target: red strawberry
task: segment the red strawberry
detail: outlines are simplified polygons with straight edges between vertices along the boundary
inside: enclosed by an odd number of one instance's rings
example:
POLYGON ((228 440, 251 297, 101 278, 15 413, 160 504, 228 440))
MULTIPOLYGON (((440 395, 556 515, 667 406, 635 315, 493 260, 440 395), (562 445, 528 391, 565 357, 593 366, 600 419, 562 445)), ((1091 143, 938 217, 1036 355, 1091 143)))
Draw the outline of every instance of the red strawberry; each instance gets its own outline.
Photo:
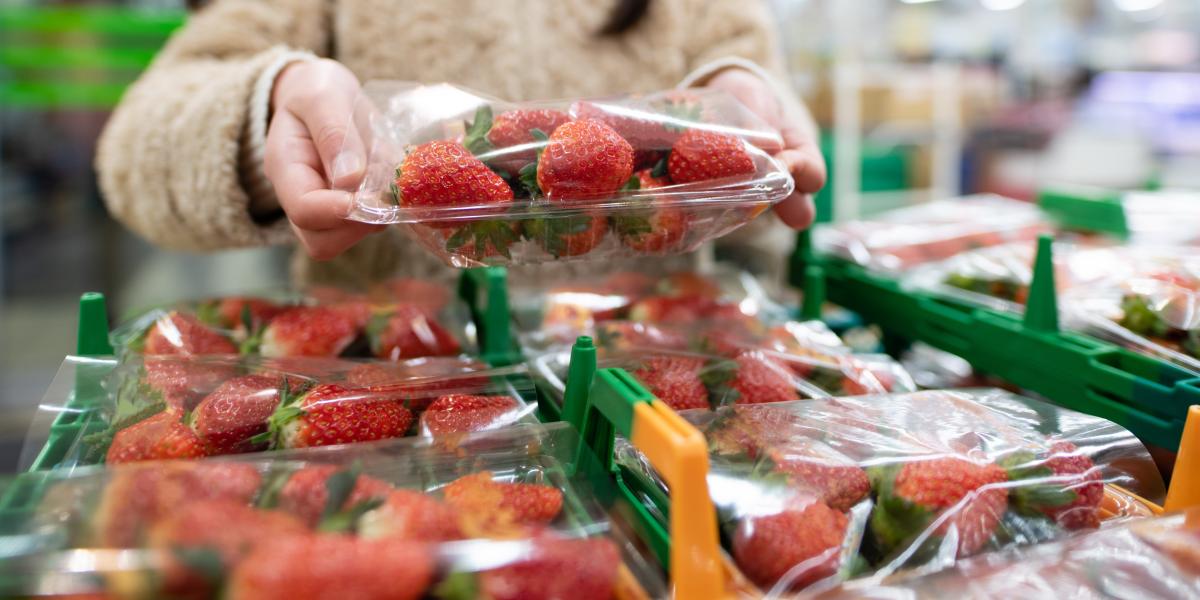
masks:
POLYGON ((1023 483, 1010 491, 1014 506, 1026 510, 1041 512, 1068 529, 1094 528, 1099 526, 1100 517, 1098 509, 1105 493, 1100 470, 1088 456, 1082 453, 1076 445, 1067 441, 1055 441, 1044 456, 1036 458, 1027 453, 1019 453, 1002 461, 1011 480, 1023 483))
POLYGON ((182 414, 178 410, 168 409, 151 417, 116 432, 106 456, 106 464, 116 464, 141 461, 202 458, 207 455, 205 444, 192 430, 181 422, 182 414))
POLYGON ((687 346, 687 337, 682 333, 657 327, 653 324, 628 321, 610 321, 596 324, 595 331, 597 346, 606 352, 616 352, 651 349, 676 350, 684 350, 687 346))
POLYGON ((709 408, 708 393, 700 377, 700 372, 705 363, 705 359, 693 357, 664 356, 647 359, 633 374, 659 399, 675 410, 709 408))
POLYGON ((356 365, 346 373, 346 382, 352 386, 359 387, 377 386, 402 383, 407 379, 404 369, 400 364, 394 363, 365 362, 356 365))
POLYGON ((647 296, 634 304, 630 311, 630 318, 636 321, 658 323, 691 324, 707 317, 717 307, 717 302, 711 298, 705 296, 691 295, 679 295, 663 296, 647 296))
POLYGON ((227 454, 253 451, 262 449, 263 445, 252 443, 249 439, 267 430, 268 420, 280 402, 280 378, 249 374, 225 382, 198 404, 192 415, 192 429, 204 440, 211 454, 227 454))
POLYGON ((383 501, 394 489, 388 482, 359 474, 356 470, 332 465, 317 465, 302 468, 290 475, 278 495, 277 508, 292 515, 310 527, 316 527, 322 519, 372 500, 383 501))
POLYGON ((500 257, 511 259, 510 247, 520 239, 523 233, 523 223, 519 221, 495 219, 458 227, 445 228, 436 230, 442 245, 451 255, 477 262, 487 262, 491 259, 498 263, 500 257))
POLYGON ((791 411, 776 406, 751 404, 734 407, 721 413, 717 420, 708 426, 704 432, 709 443, 710 451, 719 455, 744 455, 751 460, 768 454, 772 446, 791 441, 801 423, 800 417, 791 411))
POLYGON ((482 471, 461 478, 447 485, 442 491, 446 504, 458 511, 461 522, 483 528, 481 533, 502 531, 513 526, 545 525, 557 518, 562 508, 562 492, 557 488, 545 485, 521 483, 494 482, 492 472, 482 471))
POLYGON ((487 388, 491 384, 488 375, 473 375, 474 372, 486 370, 486 366, 474 360, 456 357, 427 357, 422 359, 410 360, 398 365, 384 365, 369 363, 356 367, 346 376, 349 383, 366 388, 371 392, 390 396, 404 401, 407 408, 414 411, 424 411, 435 398, 450 394, 474 394, 487 388))
POLYGON ((358 337, 362 325, 360 321, 361 316, 354 311, 334 306, 306 306, 288 309, 271 321, 262 332, 260 354, 269 357, 334 357, 340 355, 358 337))
POLYGON ((720 284, 710 277, 691 271, 681 271, 670 274, 658 284, 660 293, 675 296, 695 296, 709 298, 715 300, 721 297, 723 293, 720 284))
POLYGON ((637 297, 647 294, 655 285, 656 279, 645 273, 627 271, 614 273, 608 276, 600 287, 602 291, 610 295, 622 296, 628 298, 637 297))
POLYGON ((755 171, 755 165, 742 140, 734 136, 706 130, 693 129, 686 132, 674 143, 668 162, 668 169, 671 180, 678 184, 715 179, 752 175, 755 171))
POLYGON ((371 342, 372 353, 377 357, 392 360, 397 360, 427 356, 446 356, 460 353, 461 347, 457 340, 435 320, 431 318, 417 306, 409 304, 399 304, 390 311, 374 315, 367 327, 367 334, 371 342))
POLYGON ((157 319, 147 331, 144 338, 142 352, 147 355, 187 355, 238 354, 238 349, 234 344, 218 332, 206 326, 198 319, 191 315, 173 311, 157 319))
POLYGON ((569 598, 573 600, 608 600, 615 597, 620 563, 619 552, 614 543, 606 538, 564 539, 542 537, 532 540, 533 547, 529 555, 514 563, 479 574, 479 581, 483 596, 495 600, 548 600, 569 598))
POLYGON ((786 366, 777 359, 756 351, 743 351, 734 359, 733 364, 717 365, 712 376, 713 392, 720 404, 727 404, 731 401, 738 404, 755 404, 790 401, 799 399, 796 384, 786 366))
POLYGON ((848 517, 817 500, 812 500, 806 506, 786 509, 775 514, 745 518, 739 522, 733 540, 733 555, 740 569, 753 581, 763 588, 770 588, 784 579, 788 588, 797 589, 834 574, 839 567, 841 546, 846 536, 848 517))
POLYGON ((629 143, 608 125, 596 120, 579 120, 561 125, 552 133, 537 165, 537 184, 541 191, 553 203, 568 203, 581 199, 603 198, 612 195, 630 179, 633 167, 633 150, 629 143))
POLYGON ((786 474, 792 485, 812 493, 830 507, 840 511, 847 511, 867 496, 871 490, 868 474, 858 465, 839 455, 831 449, 823 449, 815 444, 806 444, 802 449, 791 443, 784 450, 775 450, 768 453, 774 464, 775 470, 786 474))
POLYGON ((320 600, 332 598, 353 598, 357 600, 417 600, 425 595, 434 578, 434 565, 431 552, 424 544, 402 540, 365 540, 343 535, 318 535, 288 536, 264 542, 237 565, 229 581, 225 596, 230 600, 320 600))
POLYGON ((453 394, 440 397, 430 404, 420 418, 421 435, 434 436, 456 433, 465 433, 492 429, 510 422, 520 413, 521 403, 509 396, 493 396, 453 394))
MULTIPOLYGON (((630 210, 614 217, 614 229, 620 234, 622 242, 628 247, 636 251, 644 253, 670 252, 679 250, 688 228, 687 214, 678 206, 674 206, 675 200, 664 196, 656 196, 650 202, 651 206, 644 209, 630 210)), ((642 169, 635 174, 639 181, 640 189, 647 190, 670 184, 665 178, 654 177, 650 169, 642 169)))
POLYGON ((384 304, 407 303, 415 304, 432 318, 439 314, 452 300, 452 293, 446 285, 421 279, 409 278, 394 278, 377 285, 372 291, 373 297, 378 299, 384 304))
POLYGON ((393 397, 373 393, 367 390, 347 388, 337 384, 322 384, 295 398, 286 399, 270 418, 270 437, 275 448, 298 448, 372 441, 404 436, 413 421, 412 413, 393 397))
POLYGON ((226 330, 240 330, 249 333, 257 330, 287 308, 265 299, 235 296, 212 300, 202 303, 197 311, 201 320, 226 330))
POLYGON ((225 499, 194 502, 169 515, 152 528, 149 534, 149 548, 162 550, 168 560, 161 591, 168 596, 194 595, 201 590, 213 591, 212 573, 204 571, 214 565, 200 566, 190 563, 188 551, 213 552, 220 561, 218 566, 228 570, 261 543, 278 537, 305 533, 308 529, 292 516, 278 511, 258 510, 244 504, 225 499))
MULTIPOLYGON (((499 149, 520 145, 533 144, 543 141, 562 124, 570 121, 570 116, 560 111, 547 109, 518 109, 502 113, 495 118, 486 136, 492 147, 499 149), (532 132, 536 129, 542 133, 542 139, 538 140, 532 132)), ((491 162, 515 175, 524 166, 534 161, 537 155, 536 146, 528 149, 506 153, 491 162)))
POLYGON ((577 120, 591 120, 603 122, 612 128, 638 151, 647 154, 642 158, 649 159, 649 152, 669 149, 674 141, 678 138, 679 132, 668 127, 660 115, 643 109, 629 106, 582 101, 578 101, 571 106, 570 111, 577 120))
POLYGON ((95 513, 93 521, 97 544, 103 547, 133 547, 139 544, 141 536, 145 529, 165 517, 181 510, 191 503, 207 500, 225 500, 241 504, 249 504, 257 492, 262 478, 252 465, 236 463, 190 462, 165 462, 146 465, 131 465, 115 468, 95 513))
POLYGON ((523 224, 526 238, 533 240, 548 253, 557 258, 580 256, 590 252, 601 243, 608 229, 607 219, 600 215, 579 215, 575 216, 548 216, 528 220, 523 224))
POLYGON ((975 553, 992 537, 1007 506, 1008 491, 999 484, 1009 480, 1005 470, 993 464, 980 464, 964 458, 949 456, 925 460, 914 460, 897 467, 885 468, 876 475, 877 506, 871 517, 871 527, 882 548, 893 548, 925 529, 946 510, 955 511, 933 532, 939 536, 957 534, 957 555, 961 557, 975 553))
POLYGON ((183 412, 190 411, 208 393, 234 374, 234 365, 220 361, 193 361, 189 359, 166 358, 160 359, 146 357, 143 364, 144 370, 143 382, 150 391, 159 393, 167 406, 183 412))
POLYGON ((430 495, 408 490, 396 490, 389 493, 381 506, 364 514, 359 522, 358 534, 367 539, 390 538, 432 542, 460 540, 463 536, 455 509, 430 495))

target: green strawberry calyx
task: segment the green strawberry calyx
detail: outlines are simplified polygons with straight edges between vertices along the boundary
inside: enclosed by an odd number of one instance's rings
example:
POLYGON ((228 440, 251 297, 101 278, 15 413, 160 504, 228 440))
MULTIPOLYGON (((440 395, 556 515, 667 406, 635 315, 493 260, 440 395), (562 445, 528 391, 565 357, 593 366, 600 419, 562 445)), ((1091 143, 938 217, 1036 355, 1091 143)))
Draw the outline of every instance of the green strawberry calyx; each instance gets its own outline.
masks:
MULTIPOLYGON (((537 175, 538 165, 541 158, 542 151, 540 148, 535 154, 533 161, 521 168, 518 174, 518 181, 527 193, 531 199, 537 199, 543 196, 543 192, 540 187, 537 180, 537 175)), ((537 128, 530 129, 530 135, 538 142, 546 143, 550 137, 543 131, 537 128)))
POLYGON ((382 500, 378 498, 370 498, 343 509, 353 493, 361 473, 362 467, 361 462, 356 461, 347 468, 336 471, 327 478, 325 484, 327 496, 318 527, 318 531, 328 533, 350 532, 355 529, 360 518, 366 513, 382 505, 382 500))
POLYGON ((463 224, 446 240, 445 247, 448 252, 455 253, 460 253, 467 250, 473 250, 474 255, 480 258, 485 258, 491 251, 511 260, 511 246, 521 238, 518 229, 509 221, 502 219, 492 219, 463 224))
POLYGON ((307 390, 307 385, 293 388, 290 379, 284 374, 279 392, 280 400, 279 406, 269 418, 267 431, 254 436, 249 439, 249 443, 253 445, 268 443, 270 448, 274 449, 284 447, 283 438, 285 428, 294 421, 308 414, 301 406, 304 395, 307 390))
POLYGON ((472 154, 477 155, 490 151, 494 148, 487 138, 493 123, 493 113, 490 105, 484 104, 477 108, 472 122, 466 123, 466 129, 463 144, 472 154))
POLYGON ((1012 506, 1019 512, 1026 515, 1042 514, 1042 510, 1067 506, 1074 502, 1078 496, 1073 490, 1066 488, 1058 482, 1044 480, 1055 477, 1053 470, 1038 461, 1031 452, 1018 452, 999 461, 999 465, 1007 471, 1009 481, 1026 483, 1009 489, 1009 499, 1012 506))
POLYGON ((876 504, 870 518, 871 530, 880 548, 886 553, 925 529, 932 521, 935 515, 933 510, 897 496, 893 490, 894 480, 902 465, 895 464, 868 468, 867 472, 876 493, 876 504))

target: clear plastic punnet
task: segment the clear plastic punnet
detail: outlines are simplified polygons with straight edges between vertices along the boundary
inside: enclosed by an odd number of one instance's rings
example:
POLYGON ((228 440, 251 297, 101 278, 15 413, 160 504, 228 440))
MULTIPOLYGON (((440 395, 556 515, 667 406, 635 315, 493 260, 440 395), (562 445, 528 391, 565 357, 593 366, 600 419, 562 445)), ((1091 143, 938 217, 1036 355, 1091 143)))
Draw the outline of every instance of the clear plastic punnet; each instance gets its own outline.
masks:
POLYGON ((820 250, 877 270, 888 272, 903 271, 920 264, 942 260, 969 250, 1020 241, 1032 241, 1041 233, 1050 231, 1051 227, 1039 209, 1031 204, 994 195, 975 195, 956 199, 936 201, 890 211, 869 220, 855 221, 819 228, 815 232, 814 243, 820 250))
POLYGON ((475 345, 475 333, 467 307, 455 299, 448 287, 419 280, 393 280, 362 294, 333 289, 315 289, 303 293, 259 296, 234 296, 177 303, 141 312, 116 328, 111 337, 116 350, 151 355, 259 355, 267 357, 370 357, 394 360, 431 356, 451 356, 470 350, 475 345))
POLYGON ((679 90, 602 99, 508 103, 451 85, 369 81, 357 103, 347 144, 362 145, 368 162, 355 191, 355 205, 349 217, 363 222, 399 224, 422 245, 449 265, 460 267, 683 253, 742 226, 791 193, 795 185, 784 167, 769 155, 782 147, 780 136, 730 95, 711 90, 679 90))
MULTIPOLYGON (((802 590, 819 591, 845 580, 946 569, 964 558, 1006 548, 1039 543, 1153 514, 1164 495, 1163 483, 1148 452, 1132 434, 1113 423, 997 390, 982 389, 820 399, 761 405, 733 405, 713 412, 693 411, 682 414, 705 434, 710 452, 709 488, 721 518, 728 549, 745 579, 772 595, 802 590)), ((618 442, 616 459, 649 486, 648 498, 669 498, 668 490, 634 447, 618 442)))
POLYGON ((524 598, 633 599, 665 597, 665 585, 651 561, 608 516, 615 496, 596 458, 580 450, 579 437, 566 424, 524 426, 468 436, 453 444, 424 440, 402 440, 350 447, 289 452, 276 457, 166 462, 26 474, 8 483, 3 491, 30 494, 28 510, 4 512, 5 556, 0 563, 0 591, 6 597, 40 596, 126 598, 164 597, 247 599, 357 598, 361 599, 484 598, 499 600, 524 598))
POLYGON ((50 389, 32 428, 23 465, 32 464, 34 447, 43 447, 65 412, 80 431, 74 440, 55 440, 70 447, 62 449, 57 466, 121 463, 173 459, 195 459, 219 455, 360 443, 410 436, 432 437, 464 434, 534 421, 534 385, 524 366, 490 369, 474 360, 457 357, 431 357, 399 362, 300 358, 275 359, 225 356, 147 356, 116 363, 69 356, 50 389), (86 390, 91 390, 90 402, 81 401, 86 390))
POLYGON ((1050 543, 1020 548, 965 560, 951 569, 922 576, 899 576, 880 582, 865 581, 849 583, 842 588, 818 597, 825 599, 871 599, 944 598, 1056 600, 1061 598, 1151 600, 1179 600, 1200 597, 1200 509, 1194 508, 1184 512, 1130 523, 1050 543))

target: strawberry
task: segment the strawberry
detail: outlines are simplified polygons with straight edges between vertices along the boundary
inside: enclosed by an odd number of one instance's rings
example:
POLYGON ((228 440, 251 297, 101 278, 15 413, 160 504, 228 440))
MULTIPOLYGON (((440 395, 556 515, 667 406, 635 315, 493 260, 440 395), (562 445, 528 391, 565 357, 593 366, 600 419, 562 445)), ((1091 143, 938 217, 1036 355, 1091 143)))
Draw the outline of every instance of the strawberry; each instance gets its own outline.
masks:
POLYGON ((393 487, 387 482, 360 474, 356 468, 343 468, 332 465, 316 465, 302 468, 288 476, 285 484, 280 488, 276 502, 277 508, 294 516, 309 527, 315 527, 345 511, 361 511, 364 503, 375 504, 382 501, 393 491, 393 487))
POLYGON ((571 216, 546 216, 528 220, 523 224, 525 237, 534 241, 548 253, 557 258, 580 256, 590 252, 601 243, 608 229, 608 220, 596 213, 571 216))
POLYGON ((788 445, 785 450, 773 450, 767 453, 773 463, 775 471, 786 474, 791 485, 809 491, 834 510, 847 511, 867 496, 871 490, 869 476, 861 467, 829 449, 822 453, 821 448, 814 443, 806 445, 803 452, 794 445, 788 445))
POLYGON ((482 471, 458 479, 444 487, 442 493, 446 503, 459 513, 461 522, 482 527, 485 532, 501 531, 513 526, 547 525, 561 513, 563 499, 562 492, 557 488, 545 485, 525 483, 494 482, 492 472, 482 471))
POLYGON ((366 328, 372 352, 376 357, 392 360, 397 360, 427 356, 445 356, 457 354, 462 350, 459 342, 435 320, 431 318, 416 305, 400 304, 388 311, 375 314, 371 319, 366 328))
POLYGON ((181 422, 182 413, 176 410, 169 409, 118 431, 114 436, 104 461, 108 464, 116 464, 142 461, 201 458, 207 455, 207 450, 203 441, 188 427, 181 422))
POLYGON ((263 445, 250 443, 250 439, 267 430, 267 423, 280 401, 280 378, 259 375, 249 375, 228 380, 199 403, 191 416, 192 428, 205 443, 212 454, 228 454, 261 450, 263 445))
POLYGON ((492 429, 510 422, 520 414, 521 404, 511 396, 495 396, 452 394, 439 397, 430 404, 420 418, 421 435, 434 436, 456 433, 465 433, 492 429))
POLYGON ((530 147, 526 149, 510 151, 489 161, 512 174, 518 173, 522 167, 536 160, 538 151, 537 146, 542 144, 553 131, 570 120, 570 116, 560 111, 548 109, 517 109, 502 113, 495 118, 485 138, 493 148, 502 149, 520 145, 530 147))
POLYGON ((872 476, 877 496, 876 508, 871 517, 871 528, 880 547, 885 550, 893 548, 922 531, 948 510, 953 512, 939 524, 933 534, 943 537, 953 532, 957 537, 957 556, 962 557, 975 553, 991 539, 1007 507, 1008 491, 999 485, 1009 480, 1005 470, 994 464, 980 464, 962 457, 946 456, 925 460, 919 460, 877 469, 872 476))
POLYGON ((231 600, 318 600, 332 598, 353 598, 357 600, 417 600, 425 595, 434 578, 434 563, 429 549, 422 543, 391 539, 365 540, 343 535, 311 535, 287 536, 257 544, 255 549, 238 564, 230 578, 225 597, 231 600))
POLYGON ((278 511, 258 510, 244 504, 225 499, 198 501, 168 515, 151 529, 148 536, 150 548, 162 550, 168 561, 160 591, 168 596, 194 595, 201 590, 214 591, 215 585, 221 576, 260 543, 278 537, 305 533, 307 529, 301 522, 289 515, 278 511))
MULTIPOLYGON (((261 346, 257 349, 264 357, 334 357, 339 355, 358 337, 361 328, 360 315, 353 311, 333 306, 306 306, 287 309, 271 321, 261 333, 261 346)), ((252 341, 248 349, 254 350, 252 341)))
POLYGON ((240 504, 249 504, 259 489, 261 477, 252 465, 235 463, 188 462, 166 462, 146 465, 131 465, 115 468, 94 515, 93 523, 97 546, 127 548, 137 546, 145 529, 167 516, 182 510, 191 503, 208 500, 225 500, 240 504))
POLYGON ((659 399, 675 410, 709 408, 708 393, 700 377, 700 372, 705 362, 703 358, 672 356, 662 356, 647 359, 633 374, 659 399))
POLYGON ((705 296, 691 295, 657 295, 643 298, 636 302, 630 309, 630 319, 635 321, 656 323, 691 324, 705 318, 717 308, 717 302, 711 298, 705 296))
POLYGON ((755 404, 790 401, 799 399, 795 381, 785 365, 776 358, 752 350, 739 353, 732 363, 727 362, 717 365, 706 374, 706 382, 710 389, 710 394, 722 405, 731 403, 742 404, 755 404))
POLYGON ((687 337, 678 331, 667 330, 648 323, 625 321, 610 321, 595 324, 595 334, 597 346, 606 352, 616 352, 651 349, 674 350, 684 350, 687 346, 687 337))
POLYGON ((800 418, 794 413, 776 406, 751 404, 738 406, 722 411, 716 420, 708 426, 704 432, 709 444, 710 451, 716 455, 744 455, 750 459, 758 459, 768 455, 771 446, 790 441, 801 423, 800 418))
POLYGON ((742 140, 734 136, 707 130, 692 129, 682 134, 672 147, 671 153, 668 159, 668 170, 671 180, 677 184, 752 175, 755 171, 755 165, 742 140))
POLYGON ((347 372, 345 378, 347 383, 356 387, 364 387, 397 384, 404 382, 407 378, 404 368, 400 364, 392 363, 365 362, 356 365, 347 372))
POLYGON ((456 511, 448 505, 427 494, 408 490, 395 490, 386 495, 382 505, 364 514, 359 522, 358 532, 360 536, 368 539, 391 538, 433 542, 458 540, 463 538, 456 511))
POLYGON ((475 375, 474 373, 486 369, 485 365, 474 360, 455 357, 428 357, 420 359, 407 361, 399 365, 383 365, 368 363, 356 367, 347 374, 347 381, 351 384, 367 388, 370 392, 394 397, 404 401, 407 408, 414 411, 424 411, 435 398, 450 394, 474 394, 487 388, 491 384, 488 375, 475 375))
POLYGON ((208 393, 234 374, 234 365, 225 362, 215 361, 211 362, 182 360, 171 358, 158 359, 148 357, 143 362, 144 374, 142 378, 143 387, 136 392, 146 397, 142 401, 151 396, 160 396, 167 406, 183 412, 190 411, 208 393))
POLYGON ((1095 528, 1099 526, 1099 506, 1104 496, 1104 486, 1099 468, 1070 441, 1055 441, 1043 456, 1035 457, 1029 453, 1022 452, 1006 458, 1001 464, 1007 469, 1010 480, 1023 482, 1020 486, 1013 488, 1010 493, 1014 507, 1024 512, 1041 513, 1068 529, 1095 528))
POLYGON ((256 331, 287 308, 265 299, 234 296, 206 301, 200 304, 196 312, 201 321, 225 330, 239 330, 246 334, 256 331))
POLYGON ((555 129, 541 155, 536 168, 536 185, 551 203, 569 203, 581 199, 593 199, 611 196, 630 179, 633 167, 633 150, 629 143, 608 125, 596 120, 580 120, 566 123, 555 129))
POLYGON ((523 222, 498 219, 488 221, 455 228, 448 228, 437 230, 440 242, 447 252, 456 257, 462 257, 474 262, 499 262, 500 257, 511 259, 510 247, 524 235, 523 222))
POLYGON ((651 159, 651 152, 669 149, 679 136, 680 128, 673 126, 668 126, 661 115, 640 108, 585 101, 578 101, 571 106, 570 112, 578 120, 591 120, 603 122, 609 126, 625 139, 640 153, 643 153, 643 161, 651 159))
POLYGON ((372 441, 404 436, 413 421, 412 413, 393 397, 374 393, 367 390, 347 388, 337 384, 321 384, 304 393, 283 400, 280 406, 269 419, 269 431, 254 442, 271 441, 274 448, 298 448, 372 441))
POLYGON ((613 542, 605 538, 565 539, 544 536, 533 539, 530 554, 513 563, 479 574, 479 586, 485 597, 495 600, 532 600, 537 599, 608 600, 615 597, 620 564, 619 551, 613 542))
POLYGON ((749 578, 760 586, 768 589, 780 582, 786 582, 787 588, 798 589, 837 573, 840 563, 840 549, 846 536, 848 519, 844 514, 834 510, 819 500, 812 500, 803 506, 791 507, 774 514, 744 518, 738 524, 732 542, 734 558, 740 568, 749 578))
POLYGON ((142 342, 142 352, 147 355, 189 355, 238 354, 238 348, 224 336, 203 324, 198 318, 188 314, 172 311, 156 320, 147 331, 142 342))
POLYGON ((416 278, 394 278, 376 285, 372 290, 372 297, 380 300, 384 304, 407 303, 415 304, 424 312, 432 318, 439 314, 452 300, 452 293, 446 285, 416 278))
POLYGON ((707 276, 691 271, 681 271, 670 274, 658 282, 659 293, 674 296, 695 296, 708 298, 716 300, 722 296, 722 290, 719 283, 707 276))
POLYGON ((601 286, 601 290, 610 295, 622 296, 628 298, 638 297, 647 294, 655 285, 657 280, 648 274, 629 271, 624 271, 611 274, 606 278, 601 286))
MULTIPOLYGON (((641 253, 658 253, 678 251, 688 229, 688 216, 680 207, 674 205, 677 201, 665 196, 655 196, 647 203, 651 205, 646 208, 630 209, 615 216, 613 227, 618 233, 626 246, 641 253)), ((644 169, 634 174, 640 183, 638 189, 646 190, 670 184, 664 178, 655 178, 649 169, 644 169)))

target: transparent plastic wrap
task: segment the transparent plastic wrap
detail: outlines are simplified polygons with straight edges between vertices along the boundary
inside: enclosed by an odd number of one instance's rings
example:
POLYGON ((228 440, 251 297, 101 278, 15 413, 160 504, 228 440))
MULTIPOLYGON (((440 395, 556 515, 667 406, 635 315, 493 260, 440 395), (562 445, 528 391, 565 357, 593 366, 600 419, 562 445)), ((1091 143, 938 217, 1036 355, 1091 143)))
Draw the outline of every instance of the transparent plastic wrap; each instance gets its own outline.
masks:
MULTIPOLYGON (((683 415, 704 433, 710 448, 709 487, 722 520, 732 557, 746 577, 766 592, 783 593, 864 576, 884 577, 902 571, 931 571, 953 566, 959 559, 998 549, 1053 540, 1070 533, 1151 515, 1164 495, 1163 483, 1149 454, 1131 433, 1109 422, 997 390, 986 389, 820 399, 764 405, 738 405, 711 412, 690 412, 683 415)), ((665 502, 667 489, 635 448, 622 442, 617 445, 617 461, 639 475, 665 502)))
POLYGON ((595 458, 580 449, 578 435, 565 423, 475 434, 450 445, 421 440, 402 440, 362 446, 290 452, 269 460, 247 458, 149 464, 28 474, 8 485, 26 485, 34 497, 30 511, 5 513, 5 560, 0 562, 0 590, 5 597, 95 593, 104 597, 271 598, 490 598, 494 600, 524 598, 635 599, 665 596, 664 585, 649 561, 607 516, 614 495, 595 458))
POLYGON ((1155 249, 1137 248, 1127 250, 1127 256, 1132 262, 1132 275, 1091 286, 1080 286, 1063 295, 1060 305, 1067 316, 1067 324, 1141 352, 1170 361, 1200 373, 1200 254, 1189 248, 1171 248, 1155 249))
POLYGON ((586 257, 590 260, 683 253, 740 227, 789 195, 795 186, 788 172, 768 154, 782 147, 780 136, 731 96, 712 90, 685 90, 591 100, 507 103, 450 85, 376 81, 367 83, 356 105, 349 142, 367 148, 367 166, 356 190, 352 220, 399 224, 427 250, 454 267, 537 263, 586 257))
POLYGON ((334 289, 315 289, 304 293, 257 296, 235 296, 177 303, 144 311, 117 327, 110 338, 117 351, 157 355, 216 355, 241 354, 271 357, 371 357, 394 360, 431 356, 451 356, 474 349, 475 333, 468 309, 443 286, 419 280, 392 280, 362 295, 334 289))
POLYGON ((988 599, 1024 598, 1030 600, 1087 599, 1182 600, 1200 597, 1200 509, 1193 508, 1183 513, 1139 521, 1059 541, 964 560, 953 568, 923 576, 898 577, 880 582, 864 581, 847 584, 844 588, 818 596, 823 599, 877 598, 890 600, 933 597, 988 599))
POLYGON ((920 264, 942 260, 969 250, 1013 242, 1034 240, 1038 234, 1050 231, 1050 225, 1038 208, 1031 204, 994 195, 976 195, 956 199, 936 201, 891 211, 880 215, 871 220, 853 221, 815 229, 814 244, 819 250, 885 272, 903 271, 920 264))
POLYGON ((195 459, 210 456, 367 442, 415 435, 426 437, 468 433, 534 421, 533 382, 524 366, 490 369, 465 357, 431 357, 399 362, 300 358, 268 359, 258 357, 206 356, 192 357, 158 356, 127 360, 119 365, 69 357, 43 402, 27 443, 26 460, 32 460, 31 450, 47 440, 62 413, 69 413, 82 431, 63 454, 59 466, 173 459, 195 459), (82 407, 70 395, 90 387, 97 398, 82 407))

